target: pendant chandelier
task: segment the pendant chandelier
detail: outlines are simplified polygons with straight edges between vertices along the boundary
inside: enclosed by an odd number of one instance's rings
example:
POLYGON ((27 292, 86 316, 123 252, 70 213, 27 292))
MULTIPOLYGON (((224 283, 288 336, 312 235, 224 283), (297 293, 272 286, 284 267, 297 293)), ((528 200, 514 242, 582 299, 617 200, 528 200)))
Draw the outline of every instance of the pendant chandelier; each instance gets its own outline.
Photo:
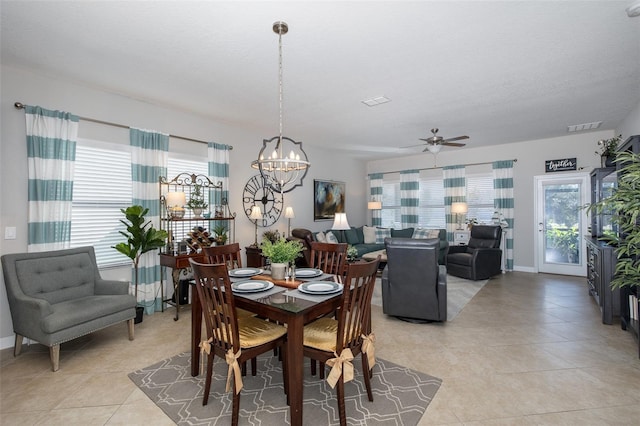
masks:
POLYGON ((302 182, 310 166, 307 156, 302 147, 302 143, 283 136, 283 122, 282 45, 282 36, 288 32, 288 26, 285 22, 280 21, 273 23, 273 31, 279 36, 279 135, 272 138, 263 140, 263 146, 259 153, 258 158, 251 163, 252 167, 259 170, 267 185, 275 191, 282 193, 290 192, 298 186, 302 186, 302 182))

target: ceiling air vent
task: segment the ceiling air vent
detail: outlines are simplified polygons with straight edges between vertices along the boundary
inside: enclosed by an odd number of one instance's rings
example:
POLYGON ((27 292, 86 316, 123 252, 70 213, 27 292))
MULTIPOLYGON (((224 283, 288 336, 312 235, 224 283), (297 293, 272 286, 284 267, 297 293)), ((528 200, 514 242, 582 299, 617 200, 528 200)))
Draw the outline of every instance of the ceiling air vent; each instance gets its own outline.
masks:
POLYGON ((568 126, 567 129, 569 133, 574 132, 593 130, 597 129, 601 126, 602 122, 603 121, 597 121, 599 122, 594 122, 568 126))
POLYGON ((380 96, 372 98, 363 100, 361 102, 370 107, 371 107, 379 105, 390 102, 390 99, 389 99, 384 96, 380 96))

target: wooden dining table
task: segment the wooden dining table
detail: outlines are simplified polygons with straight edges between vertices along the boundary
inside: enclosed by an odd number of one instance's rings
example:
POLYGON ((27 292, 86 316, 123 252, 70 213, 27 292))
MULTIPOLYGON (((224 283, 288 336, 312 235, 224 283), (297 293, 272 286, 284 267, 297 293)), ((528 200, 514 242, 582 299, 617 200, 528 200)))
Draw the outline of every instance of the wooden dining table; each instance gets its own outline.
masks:
MULTIPOLYGON (((288 392, 290 409, 291 425, 298 426, 303 425, 303 376, 304 372, 303 339, 303 333, 304 325, 323 315, 335 311, 339 306, 341 299, 341 292, 316 299, 300 294, 296 297, 297 290, 276 286, 264 297, 256 297, 255 293, 244 294, 234 293, 234 301, 237 308, 241 308, 282 324, 287 324, 287 342, 286 347, 288 383, 288 392)), ((192 326, 191 349, 192 354, 191 369, 192 376, 197 376, 199 372, 199 363, 202 326, 202 311, 197 292, 192 291, 192 326)))

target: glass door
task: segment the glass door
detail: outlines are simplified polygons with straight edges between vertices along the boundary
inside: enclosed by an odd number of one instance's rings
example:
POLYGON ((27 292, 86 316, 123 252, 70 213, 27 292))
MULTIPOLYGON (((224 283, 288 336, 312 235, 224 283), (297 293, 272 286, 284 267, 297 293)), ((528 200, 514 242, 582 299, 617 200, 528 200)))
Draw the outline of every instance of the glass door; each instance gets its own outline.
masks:
POLYGON ((536 177, 537 227, 537 265, 540 272, 582 276, 586 275, 585 249, 584 236, 586 232, 587 223, 586 212, 583 207, 588 201, 588 183, 587 174, 581 175, 541 176, 536 177))

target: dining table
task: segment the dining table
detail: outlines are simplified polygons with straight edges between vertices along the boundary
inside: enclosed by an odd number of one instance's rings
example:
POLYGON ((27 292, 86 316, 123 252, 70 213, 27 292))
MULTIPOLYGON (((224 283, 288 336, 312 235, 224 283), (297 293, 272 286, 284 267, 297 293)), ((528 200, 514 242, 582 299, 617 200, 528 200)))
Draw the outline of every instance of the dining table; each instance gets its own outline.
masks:
MULTIPOLYGON (((276 285, 261 292, 253 292, 241 293, 234 291, 234 302, 236 307, 252 312, 261 317, 287 325, 287 340, 286 347, 288 386, 287 394, 290 411, 291 425, 298 426, 303 425, 303 377, 304 373, 303 332, 305 324, 334 311, 338 308, 341 302, 341 291, 334 292, 329 294, 311 294, 300 291, 296 286, 300 283, 315 281, 337 281, 333 275, 323 274, 316 277, 302 279, 298 278, 281 284, 286 286, 277 285, 277 281, 273 281, 276 285)), ((202 310, 197 292, 193 290, 192 298, 191 375, 195 377, 199 375, 200 351, 199 345, 201 341, 202 327, 202 310)), ((268 272, 261 271, 261 276, 252 278, 262 278, 269 281, 268 272)), ((243 279, 231 277, 231 283, 237 282, 243 279)))

